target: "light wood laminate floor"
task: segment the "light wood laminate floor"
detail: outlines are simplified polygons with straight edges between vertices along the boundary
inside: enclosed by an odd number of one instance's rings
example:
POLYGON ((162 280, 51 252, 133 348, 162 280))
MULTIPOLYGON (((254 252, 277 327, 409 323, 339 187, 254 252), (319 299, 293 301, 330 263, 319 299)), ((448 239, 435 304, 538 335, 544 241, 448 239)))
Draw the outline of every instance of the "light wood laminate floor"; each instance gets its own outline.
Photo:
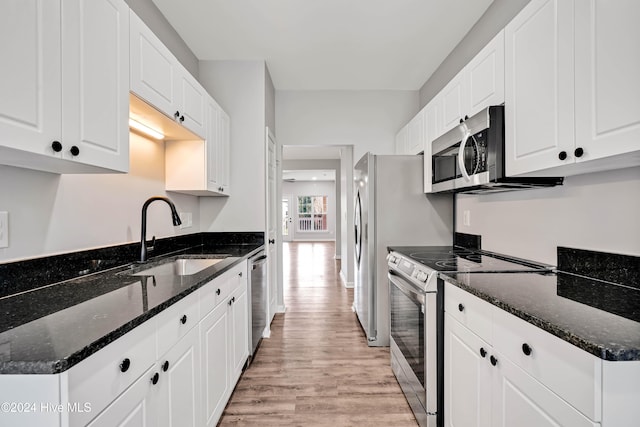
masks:
POLYGON ((263 339, 253 363, 243 374, 221 418, 220 426, 242 425, 261 426, 388 426, 398 427, 417 425, 410 409, 390 368, 389 348, 367 347, 364 334, 352 309, 353 290, 344 288, 339 276, 340 262, 334 259, 335 247, 333 242, 285 242, 283 251, 285 314, 277 314, 271 325, 271 338, 263 339))

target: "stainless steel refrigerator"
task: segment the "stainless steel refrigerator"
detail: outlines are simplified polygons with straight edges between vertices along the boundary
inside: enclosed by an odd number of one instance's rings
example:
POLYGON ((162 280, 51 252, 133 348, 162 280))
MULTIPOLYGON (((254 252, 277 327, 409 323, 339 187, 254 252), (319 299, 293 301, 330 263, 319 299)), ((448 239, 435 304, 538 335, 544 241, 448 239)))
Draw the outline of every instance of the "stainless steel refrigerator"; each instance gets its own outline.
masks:
POLYGON ((388 246, 424 246, 451 245, 453 238, 453 196, 449 194, 426 195, 423 190, 423 157, 415 155, 374 155, 367 152, 354 167, 355 227, 355 283, 353 307, 362 326, 370 346, 389 346, 389 289, 386 258, 388 246))

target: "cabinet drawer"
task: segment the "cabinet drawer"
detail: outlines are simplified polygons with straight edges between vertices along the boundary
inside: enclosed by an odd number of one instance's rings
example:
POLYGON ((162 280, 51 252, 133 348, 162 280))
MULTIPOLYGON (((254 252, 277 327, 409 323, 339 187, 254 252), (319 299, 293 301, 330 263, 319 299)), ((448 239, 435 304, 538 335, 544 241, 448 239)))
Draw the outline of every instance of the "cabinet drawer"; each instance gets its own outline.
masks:
POLYGON ((231 290, 230 284, 228 280, 225 280, 224 276, 220 276, 211 281, 200 289, 200 309, 201 317, 205 316, 209 313, 219 304, 227 298, 231 290))
POLYGON ((591 419, 595 421, 601 421, 601 392, 602 364, 601 360, 531 324, 494 306, 494 347, 526 372, 591 419))
POLYGON ((194 292, 189 295, 168 308, 157 316, 158 333, 157 336, 157 358, 159 358, 193 327, 197 325, 200 319, 199 310, 198 292, 194 292))
POLYGON ((490 343, 492 342, 492 316, 493 306, 477 297, 449 283, 445 283, 445 311, 455 319, 475 333, 484 340, 490 343))
POLYGON ((78 404, 81 409, 86 402, 91 405, 91 412, 79 412, 73 411, 69 413, 70 426, 85 425, 90 419, 101 411, 121 393, 132 384, 155 363, 155 334, 156 326, 155 319, 151 319, 118 339, 72 368, 68 372, 69 404, 78 404))

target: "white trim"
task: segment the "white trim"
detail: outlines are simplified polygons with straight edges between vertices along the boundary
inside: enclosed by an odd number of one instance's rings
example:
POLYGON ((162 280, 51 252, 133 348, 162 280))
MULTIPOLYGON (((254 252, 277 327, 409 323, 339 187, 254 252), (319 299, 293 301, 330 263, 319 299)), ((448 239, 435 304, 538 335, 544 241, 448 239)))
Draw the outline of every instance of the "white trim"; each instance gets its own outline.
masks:
POLYGON ((301 238, 296 238, 291 242, 334 242, 335 240, 335 238, 331 238, 327 239, 317 238, 311 237, 307 239, 301 238))
POLYGON ((345 277, 342 268, 340 272, 340 277, 343 284, 345 288, 349 289, 354 288, 354 282, 348 282, 345 277))
POLYGON ((286 311, 286 306, 284 305, 278 305, 277 308, 277 313, 285 313, 286 311))
POLYGON ((339 260, 341 260, 341 255, 336 255, 338 254, 334 255, 334 259, 339 260))

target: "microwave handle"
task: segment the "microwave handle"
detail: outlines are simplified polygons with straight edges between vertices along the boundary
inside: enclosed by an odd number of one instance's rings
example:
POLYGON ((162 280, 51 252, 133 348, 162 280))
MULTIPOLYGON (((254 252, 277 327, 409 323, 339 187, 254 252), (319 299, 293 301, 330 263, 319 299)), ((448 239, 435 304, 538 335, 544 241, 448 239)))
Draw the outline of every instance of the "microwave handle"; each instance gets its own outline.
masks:
POLYGON ((470 181, 471 179, 469 175, 466 170, 464 159, 464 154, 467 142, 471 136, 471 132, 465 123, 461 123, 459 127, 463 134, 462 140, 459 149, 458 156, 458 165, 462 175, 466 181, 470 181))

